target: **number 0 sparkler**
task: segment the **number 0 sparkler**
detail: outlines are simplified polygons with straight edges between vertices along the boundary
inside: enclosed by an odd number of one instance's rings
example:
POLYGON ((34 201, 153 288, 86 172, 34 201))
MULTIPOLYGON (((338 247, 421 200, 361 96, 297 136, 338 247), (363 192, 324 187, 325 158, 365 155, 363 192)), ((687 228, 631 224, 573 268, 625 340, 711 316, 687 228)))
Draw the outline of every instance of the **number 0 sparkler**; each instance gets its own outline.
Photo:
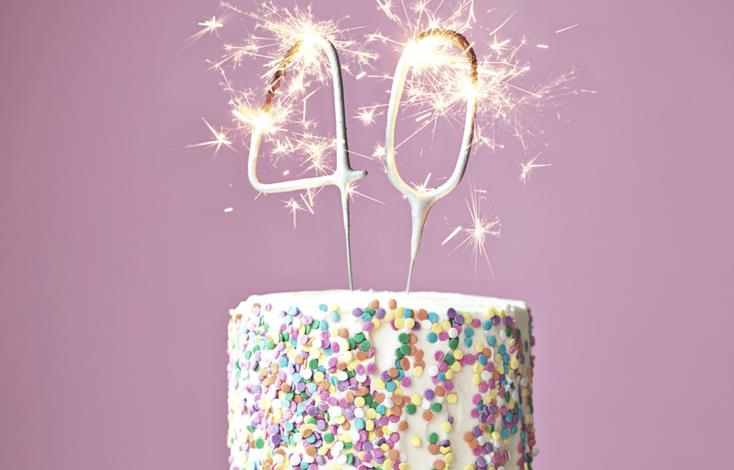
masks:
POLYGON ((320 35, 312 34, 294 44, 279 63, 266 94, 265 102, 262 108, 262 119, 256 121, 252 129, 248 161, 248 176, 250 184, 258 191, 264 193, 277 193, 313 189, 329 185, 336 186, 340 191, 347 260, 349 288, 353 289, 353 281, 351 261, 350 236, 349 194, 354 182, 366 176, 367 172, 363 170, 353 170, 350 165, 345 118, 345 110, 341 67, 337 50, 330 40, 320 35), (268 128, 268 113, 289 65, 301 49, 318 47, 327 55, 332 79, 336 128, 336 165, 332 174, 273 183, 263 183, 257 176, 257 163, 263 138, 268 128))
POLYGON ((387 176, 392 185, 405 196, 410 205, 412 222, 410 263, 406 290, 410 291, 415 262, 428 213, 434 204, 455 189, 460 182, 466 170, 473 140, 477 107, 478 64, 475 52, 465 37, 456 31, 445 29, 430 29, 416 36, 406 47, 398 62, 393 80, 390 99, 388 106, 385 151, 387 176), (401 98, 410 69, 421 63, 431 64, 434 59, 433 48, 443 40, 462 49, 463 57, 469 64, 470 68, 467 86, 462 89, 466 103, 466 116, 459 155, 452 173, 446 181, 435 189, 415 189, 402 178, 397 167, 396 158, 395 131, 401 98))

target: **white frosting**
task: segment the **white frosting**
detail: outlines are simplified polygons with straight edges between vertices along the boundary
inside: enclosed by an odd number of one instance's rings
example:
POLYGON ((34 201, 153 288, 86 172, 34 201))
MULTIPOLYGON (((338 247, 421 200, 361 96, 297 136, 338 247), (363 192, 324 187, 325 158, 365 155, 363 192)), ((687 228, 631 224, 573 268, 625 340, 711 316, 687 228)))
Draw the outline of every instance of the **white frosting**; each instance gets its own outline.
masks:
MULTIPOLYGON (((417 393, 420 397, 415 414, 402 411, 400 421, 407 421, 407 430, 399 432, 397 422, 384 428, 401 435, 394 447, 404 468, 423 470, 432 468, 437 459, 447 462, 446 468, 473 469, 477 458, 463 436, 481 422, 470 414, 478 406, 472 401, 479 389, 473 378, 489 379, 492 375, 487 371, 476 372, 473 365, 464 364, 450 380, 457 403, 448 404, 448 394, 431 400, 425 398, 425 390, 437 390, 432 380, 441 362, 434 357, 437 351, 466 355, 477 354, 477 344, 483 344, 493 361, 497 361, 499 347, 505 347, 507 358, 517 359, 517 352, 509 353, 514 342, 506 337, 503 323, 488 330, 474 326, 470 337, 467 332, 473 318, 483 323, 493 316, 511 318, 522 342, 530 342, 529 313, 524 302, 476 296, 431 292, 395 292, 334 290, 254 295, 231 311, 232 319, 229 326, 229 437, 231 469, 261 469, 270 458, 275 468, 301 468, 296 462, 314 458, 307 455, 308 442, 296 431, 292 445, 281 445, 282 455, 274 455, 267 426, 302 419, 296 412, 291 419, 283 416, 283 407, 288 405, 279 388, 272 385, 261 387, 263 369, 285 356, 290 360, 299 353, 323 365, 330 356, 351 364, 349 370, 360 364, 374 363, 377 370, 356 379, 368 383, 372 395, 384 393, 387 406, 397 396, 407 402, 417 393), (337 329, 346 328, 352 337, 363 331, 365 320, 352 314, 353 308, 366 308, 375 298, 387 312, 383 321, 371 320, 377 327, 365 333, 376 350, 373 357, 362 361, 356 360, 343 349, 338 354, 326 355, 320 340, 322 333, 316 328, 308 335, 303 328, 305 317, 329 321, 327 334, 332 342, 347 341, 338 338, 337 329), (412 367, 404 373, 413 382, 390 392, 378 384, 382 373, 395 366, 396 350, 401 346, 400 333, 412 333, 416 336, 414 347, 423 351, 424 371, 419 377, 415 375, 415 357, 411 358, 412 367), (395 330, 395 318, 400 318, 401 308, 414 309, 414 322, 419 308, 435 313, 436 323, 424 319, 418 329, 407 328, 403 323, 395 330), (278 334, 287 322, 311 340, 303 344, 278 344, 278 334), (258 351, 258 372, 252 371, 253 364, 245 358, 245 352, 266 337, 276 340, 274 349, 258 351), (450 439, 449 456, 430 454, 428 446, 431 433, 437 433, 440 440, 450 439), (439 329, 446 338, 458 337, 459 345, 456 350, 449 349, 447 340, 428 341, 428 333, 439 329), (464 324, 450 327, 447 314, 450 307, 463 316, 464 324), (441 403, 441 409, 427 422, 422 412, 433 403, 441 403), (255 400, 267 424, 253 422, 255 400), (454 422, 449 432, 440 428, 450 417, 454 422), (284 317, 284 314, 296 306, 301 313, 284 317), (338 308, 340 313, 338 321, 333 320, 331 310, 338 308), (395 310, 387 308, 390 298, 398 302, 395 310), (420 439, 420 446, 412 446, 411 439, 416 436, 420 439), (264 439, 260 449, 254 444, 258 439, 264 439), (474 341, 469 346, 464 342, 468 336, 474 341), (488 341, 497 341, 494 347, 488 346, 488 341), (252 390, 261 390, 256 398, 252 390), (276 466, 279 458, 283 466, 276 466)), ((529 394, 532 377, 530 351, 526 349, 507 376, 514 385, 509 403, 488 391, 480 396, 500 408, 522 400, 518 408, 527 426, 532 426, 532 416, 527 396, 521 400, 522 391, 529 394)), ((521 429, 513 434, 499 439, 487 432, 478 437, 478 443, 494 442, 494 449, 509 453, 509 457, 503 466, 505 470, 519 469, 516 462, 533 451, 530 446, 521 443, 521 429)), ((364 462, 359 466, 347 465, 347 453, 339 436, 331 443, 322 442, 318 449, 331 452, 318 468, 386 468, 374 461, 364 462)), ((360 414, 369 421, 367 414, 374 411, 365 406, 349 408, 351 429, 344 432, 356 443, 359 438, 355 423, 360 414)), ((316 373, 304 366, 298 371, 307 383, 316 373)), ((285 382, 294 387, 293 364, 281 369, 289 371, 285 382)), ((332 390, 329 396, 344 400, 346 391, 332 390)), ((332 406, 329 416, 343 416, 345 411, 332 406)), ((500 429, 502 419, 498 411, 494 424, 500 429)), ((487 454, 488 468, 492 469, 491 454, 487 454)), ((319 403, 318 391, 309 395, 319 403)), ((334 373, 335 380, 346 379, 346 373, 341 377, 334 373)))

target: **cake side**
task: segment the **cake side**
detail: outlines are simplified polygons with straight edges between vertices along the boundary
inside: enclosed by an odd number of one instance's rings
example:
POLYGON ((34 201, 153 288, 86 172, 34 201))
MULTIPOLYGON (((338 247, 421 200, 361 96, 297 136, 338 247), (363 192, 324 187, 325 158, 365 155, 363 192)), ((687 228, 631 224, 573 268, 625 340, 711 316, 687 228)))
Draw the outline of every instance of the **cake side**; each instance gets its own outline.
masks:
POLYGON ((390 468, 395 469, 514 469, 531 468, 535 440, 532 413, 531 315, 523 302, 457 294, 388 292, 326 291, 254 295, 231 311, 228 335, 228 387, 230 469, 390 468))

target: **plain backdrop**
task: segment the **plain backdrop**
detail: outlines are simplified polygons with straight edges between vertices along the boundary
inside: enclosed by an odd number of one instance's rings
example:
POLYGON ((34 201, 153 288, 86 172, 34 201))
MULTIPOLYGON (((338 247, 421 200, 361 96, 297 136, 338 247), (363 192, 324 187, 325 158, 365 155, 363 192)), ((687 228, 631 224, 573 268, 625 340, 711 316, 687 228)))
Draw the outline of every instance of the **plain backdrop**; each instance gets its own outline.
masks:
MULTIPOLYGON (((244 147, 218 153, 185 147, 209 138, 201 116, 220 126, 231 123, 226 97, 204 61, 217 55, 222 42, 213 35, 186 46, 199 21, 218 12, 216 0, 39 1, 3 0, 0 15, 0 469, 220 469, 226 467, 226 310, 253 292, 345 287, 344 260, 336 191, 324 190, 315 215, 300 214, 295 230, 279 196, 257 198, 244 179, 244 147)), ((561 121, 544 118, 543 159, 554 166, 536 170, 529 185, 518 183, 518 163, 528 158, 511 142, 502 152, 476 152, 463 185, 438 205, 429 223, 415 278, 415 289, 455 291, 525 299, 536 313, 537 361, 535 398, 539 445, 538 469, 724 468, 730 457, 730 429, 734 414, 732 279, 734 275, 732 171, 734 9, 731 2, 564 0, 548 2, 477 0, 483 10, 497 5, 498 17, 516 10, 507 36, 528 32, 528 59, 538 80, 578 67, 576 87, 597 90, 598 94, 565 97, 561 121), (487 242, 495 276, 481 261, 475 270, 470 253, 440 245, 453 226, 468 223, 465 202, 471 183, 487 189, 493 213, 503 220, 503 237, 487 242), (579 26, 560 35, 554 30, 575 24, 579 26)), ((407 267, 409 235, 408 207, 381 172, 378 162, 354 157, 354 165, 372 172, 359 189, 385 202, 384 206, 361 198, 353 206, 355 280, 358 288, 403 289, 407 267)), ((353 119, 357 107, 386 99, 384 82, 346 80, 351 148, 368 155, 383 136, 384 116, 368 128, 353 119)), ((370 0, 316 1, 315 12, 321 19, 345 16, 395 34, 370 0)), ((452 165, 458 140, 440 139, 431 154, 452 165)), ((375 70, 389 74, 399 54, 387 47, 375 70)), ((332 120, 328 107, 316 108, 317 116, 332 120)), ((431 163, 404 157, 403 167, 431 163)))

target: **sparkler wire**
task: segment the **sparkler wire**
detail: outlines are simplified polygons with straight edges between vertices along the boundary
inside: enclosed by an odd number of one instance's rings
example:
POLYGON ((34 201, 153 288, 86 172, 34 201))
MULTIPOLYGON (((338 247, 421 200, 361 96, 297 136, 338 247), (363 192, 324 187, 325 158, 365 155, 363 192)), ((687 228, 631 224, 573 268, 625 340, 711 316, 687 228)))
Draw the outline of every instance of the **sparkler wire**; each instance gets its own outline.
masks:
POLYGON ((414 60, 408 46, 403 52, 395 70, 387 113, 387 122, 385 146, 385 158, 387 174, 390 183, 407 198, 411 209, 412 228, 411 237, 411 252, 406 291, 410 291, 415 263, 425 224, 429 211, 436 202, 447 195, 457 187, 465 173, 473 141, 477 108, 477 95, 474 91, 478 83, 478 65, 476 55, 468 40, 461 34, 453 30, 438 28, 424 31, 414 38, 411 46, 431 38, 435 38, 447 41, 459 47, 470 66, 470 77, 472 89, 466 96, 466 115, 462 140, 457 161, 453 171, 449 178, 436 189, 417 189, 406 183, 399 173, 396 162, 395 133, 399 106, 408 75, 414 60))
POLYGON ((350 166, 345 115, 345 110, 341 67, 338 53, 332 42, 325 37, 318 35, 309 39, 309 44, 305 46, 303 41, 298 41, 290 48, 281 61, 268 88, 262 109, 266 114, 270 109, 276 93, 284 78, 288 67, 301 48, 315 45, 321 48, 328 57, 332 79, 335 114, 336 134, 336 166, 332 174, 273 183, 263 183, 257 176, 257 163, 266 126, 256 124, 252 130, 248 160, 248 180, 255 190, 264 193, 278 193, 318 188, 329 185, 335 186, 340 190, 347 259, 347 265, 349 288, 353 290, 353 282, 350 241, 349 191, 355 181, 367 176, 366 170, 353 170, 350 166))

